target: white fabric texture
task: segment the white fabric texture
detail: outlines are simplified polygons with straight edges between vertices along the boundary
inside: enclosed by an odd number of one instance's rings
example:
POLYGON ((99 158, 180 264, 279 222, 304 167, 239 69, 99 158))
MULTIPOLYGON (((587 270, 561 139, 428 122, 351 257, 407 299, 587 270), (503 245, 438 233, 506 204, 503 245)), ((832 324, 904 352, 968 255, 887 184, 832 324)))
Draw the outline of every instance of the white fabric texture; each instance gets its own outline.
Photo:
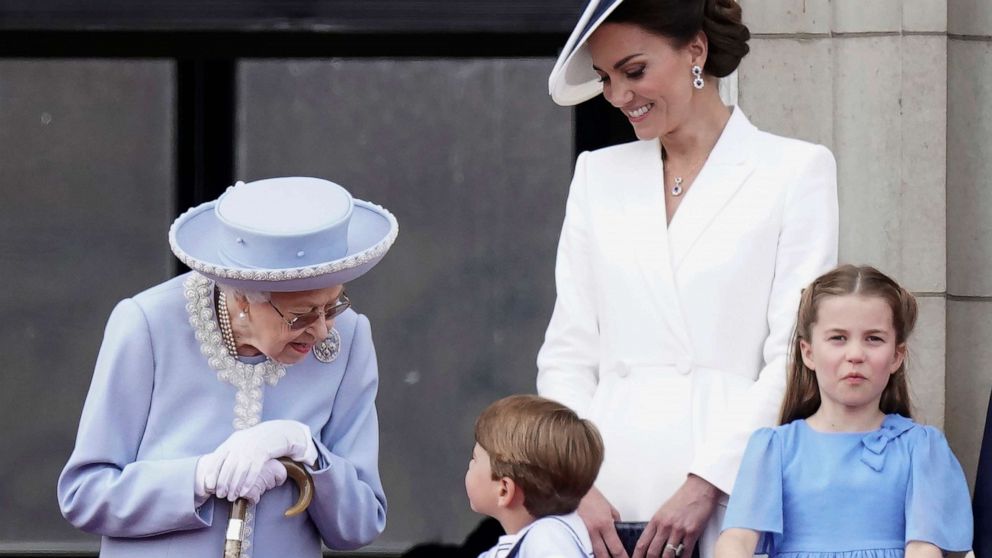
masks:
MULTIPOLYGON (((759 132, 736 107, 718 142, 667 227, 659 141, 639 141, 583 154, 579 157, 569 195, 556 265, 557 301, 538 360, 537 392, 566 404, 598 425, 607 449, 597 486, 627 521, 647 521, 692 472, 729 494, 749 435, 755 428, 774 424, 785 386, 785 363, 801 290, 815 277, 836 265, 838 217, 835 162, 825 147, 759 132)), ((720 505, 707 531, 714 538, 719 532, 720 505)), ((712 555, 711 540, 704 537, 703 556, 712 555)))

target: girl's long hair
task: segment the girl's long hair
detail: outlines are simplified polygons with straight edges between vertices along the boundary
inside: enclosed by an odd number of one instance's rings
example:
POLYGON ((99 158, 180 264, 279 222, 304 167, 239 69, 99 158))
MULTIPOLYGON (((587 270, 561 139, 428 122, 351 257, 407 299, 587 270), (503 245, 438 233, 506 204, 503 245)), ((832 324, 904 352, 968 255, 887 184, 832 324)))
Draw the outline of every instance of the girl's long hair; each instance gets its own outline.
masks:
MULTIPOLYGON (((800 342, 804 340, 810 344, 812 326, 817 320, 817 312, 820 302, 827 297, 834 296, 855 295, 881 298, 891 307, 897 347, 904 346, 915 325, 917 317, 917 304, 913 295, 887 276, 871 266, 843 265, 817 278, 802 292, 795 329, 792 338, 787 375, 787 387, 780 414, 780 424, 786 424, 795 420, 807 418, 815 413, 821 404, 819 388, 815 372, 807 367, 803 361, 800 342)), ((880 399, 880 410, 885 414, 896 413, 911 419, 911 404, 906 376, 906 363, 909 359, 905 358, 895 373, 891 375, 880 399)))

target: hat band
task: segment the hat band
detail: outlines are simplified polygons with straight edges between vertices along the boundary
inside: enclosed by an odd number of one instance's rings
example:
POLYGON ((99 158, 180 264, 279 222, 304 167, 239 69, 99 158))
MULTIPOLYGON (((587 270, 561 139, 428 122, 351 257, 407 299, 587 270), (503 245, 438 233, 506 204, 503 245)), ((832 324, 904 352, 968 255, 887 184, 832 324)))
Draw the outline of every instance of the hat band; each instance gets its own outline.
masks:
POLYGON ((255 234, 225 226, 221 245, 218 250, 218 256, 228 266, 257 269, 286 269, 306 267, 342 258, 348 254, 348 220, 329 228, 307 235, 277 237, 255 234))

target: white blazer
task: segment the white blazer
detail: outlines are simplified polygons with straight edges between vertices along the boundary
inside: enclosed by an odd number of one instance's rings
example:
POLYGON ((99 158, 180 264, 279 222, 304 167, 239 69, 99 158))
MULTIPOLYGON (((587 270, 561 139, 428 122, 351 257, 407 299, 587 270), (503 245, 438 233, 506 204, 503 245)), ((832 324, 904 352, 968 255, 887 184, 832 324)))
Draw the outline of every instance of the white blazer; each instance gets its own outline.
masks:
POLYGON ((784 390, 786 358, 801 289, 820 274, 836 265, 838 226, 835 161, 826 147, 761 132, 737 108, 668 227, 659 141, 640 141, 580 154, 577 161, 557 257, 557 301, 538 360, 538 393, 560 401, 596 423, 604 438, 607 455, 596 485, 628 521, 647 521, 692 472, 729 494, 749 435, 757 427, 775 424, 784 390))

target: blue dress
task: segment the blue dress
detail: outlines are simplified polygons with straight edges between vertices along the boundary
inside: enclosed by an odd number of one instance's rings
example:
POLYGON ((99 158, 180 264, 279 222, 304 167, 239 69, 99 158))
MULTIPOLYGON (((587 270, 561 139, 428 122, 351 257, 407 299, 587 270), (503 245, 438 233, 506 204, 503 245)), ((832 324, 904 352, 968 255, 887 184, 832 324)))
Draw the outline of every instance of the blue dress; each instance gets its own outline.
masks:
POLYGON ((824 433, 813 430, 804 420, 756 431, 749 441, 729 503, 723 528, 747 528, 761 533, 755 553, 794 558, 902 558, 908 541, 926 541, 946 551, 966 551, 971 547, 973 527, 969 491, 961 468, 939 429, 921 425, 899 415, 887 415, 880 429, 866 433, 824 433))

